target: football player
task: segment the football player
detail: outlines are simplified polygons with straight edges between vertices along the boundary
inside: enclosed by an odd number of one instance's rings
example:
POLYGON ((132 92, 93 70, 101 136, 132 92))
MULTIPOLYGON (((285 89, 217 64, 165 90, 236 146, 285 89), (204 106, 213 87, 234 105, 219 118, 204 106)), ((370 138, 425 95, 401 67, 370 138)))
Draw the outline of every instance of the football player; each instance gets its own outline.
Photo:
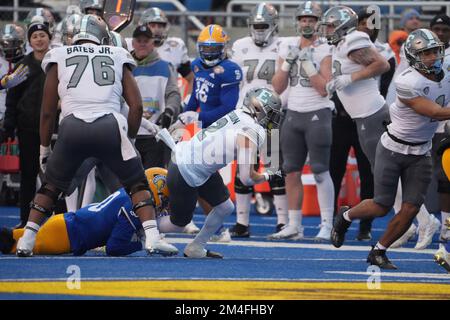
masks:
POLYGON ((282 172, 265 172, 261 174, 255 171, 254 167, 257 150, 263 146, 267 134, 272 130, 278 128, 281 117, 281 100, 277 94, 268 88, 256 88, 249 91, 244 100, 242 108, 231 112, 219 119, 211 125, 198 132, 191 140, 178 143, 175 147, 173 161, 169 165, 167 181, 169 189, 169 199, 171 210, 171 217, 163 217, 160 224, 162 228, 178 231, 190 222, 199 196, 207 202, 212 208, 207 217, 204 225, 194 240, 185 247, 184 255, 190 258, 221 258, 221 254, 211 252, 205 249, 206 243, 222 224, 225 218, 233 212, 234 206, 229 197, 229 192, 218 171, 232 161, 237 160, 241 180, 244 185, 250 186, 260 182, 273 180, 276 175, 280 176, 282 172))
POLYGON ((281 146, 283 157, 283 168, 286 173, 286 189, 288 197, 288 206, 289 224, 279 232, 271 235, 269 239, 288 239, 303 238, 302 215, 303 187, 301 179, 301 173, 306 160, 309 153, 309 161, 316 183, 321 216, 321 224, 319 233, 315 237, 318 241, 330 239, 334 207, 334 186, 329 171, 330 151, 332 139, 332 112, 334 105, 332 101, 327 98, 326 83, 331 80, 331 46, 320 40, 316 32, 316 26, 323 12, 318 3, 311 1, 306 1, 298 7, 295 14, 296 28, 298 36, 288 38, 283 42, 278 61, 279 67, 272 81, 276 93, 281 93, 289 87, 286 118, 281 129, 281 146))
POLYGON ((196 121, 200 121, 202 127, 205 128, 209 126, 214 122, 235 109, 239 96, 239 85, 242 79, 242 70, 236 63, 228 59, 226 53, 226 48, 229 38, 221 26, 217 25, 208 25, 200 33, 197 40, 197 48, 199 57, 192 62, 192 69, 194 73, 194 80, 193 93, 184 109, 183 113, 179 115, 179 121, 184 125, 189 124, 196 121), (199 107, 200 112, 196 112, 199 107))
MULTIPOLYGON (((114 256, 127 255, 145 248, 145 235, 139 219, 133 211, 131 199, 125 189, 121 188, 99 203, 93 203, 76 211, 63 214, 54 215, 42 225, 37 234, 33 254, 38 255, 50 255, 70 253, 77 255, 84 255, 86 251, 100 247, 106 246, 106 254, 114 256)), ((158 219, 162 216, 168 214, 168 190, 166 182, 167 170, 155 167, 146 170, 145 172, 156 207, 156 214, 158 219)), ((0 231, 0 250, 3 254, 16 253, 17 240, 23 235, 24 229, 11 230, 3 227, 0 231)))
POLYGON ((130 139, 135 138, 142 116, 142 100, 131 70, 135 65, 133 58, 124 48, 108 46, 110 39, 106 24, 100 17, 93 15, 86 15, 81 19, 80 29, 73 39, 74 46, 56 48, 48 53, 44 58, 42 66, 46 73, 40 123, 40 160, 41 168, 45 175, 43 183, 31 204, 30 216, 23 235, 19 240, 17 246, 17 256, 27 257, 32 255, 37 233, 45 218, 51 216, 54 204, 61 195, 66 192, 74 175, 84 160, 91 157, 99 159, 114 172, 131 197, 134 211, 141 220, 146 236, 145 249, 151 254, 175 254, 179 251, 161 238, 156 224, 154 204, 140 159, 130 139), (50 141, 56 118, 58 99, 61 99, 61 120, 58 133, 58 138, 52 154, 50 147, 50 141), (128 120, 120 112, 122 95, 129 107, 128 120))
POLYGON ((397 186, 400 178, 403 188, 401 209, 391 220, 385 232, 370 252, 366 262, 384 269, 394 269, 398 268, 386 257, 386 251, 392 243, 407 231, 423 203, 432 174, 432 162, 430 153, 433 137, 440 121, 450 119, 450 109, 445 107, 450 103, 450 71, 442 67, 444 55, 444 45, 434 33, 426 29, 419 29, 412 32, 408 37, 405 43, 405 51, 410 67, 400 74, 395 80, 397 95, 395 103, 391 105, 390 113, 392 122, 387 126, 387 130, 382 136, 377 146, 374 173, 375 187, 374 198, 365 200, 353 208, 342 207, 335 220, 332 235, 332 242, 335 247, 340 247, 344 242, 346 232, 353 219, 372 218, 384 216, 391 210, 394 203, 397 186))
MULTIPOLYGON (((276 64, 281 40, 278 36, 278 21, 279 19, 277 10, 270 4, 262 3, 257 5, 252 9, 248 22, 250 32, 250 36, 235 41, 232 47, 232 54, 231 59, 235 62, 242 68, 244 75, 241 85, 239 101, 237 105, 240 106, 246 92, 253 88, 260 87, 272 88, 272 78, 275 72, 276 64)), ((249 223, 250 203, 253 191, 253 187, 247 187, 240 181, 237 169, 234 188, 236 195, 236 200, 237 222, 230 230, 231 237, 241 238, 250 236, 249 227, 249 223)), ((287 224, 287 200, 284 179, 274 180, 270 186, 274 199, 274 204, 277 215, 277 231, 280 231, 283 226, 287 224)), ((272 144, 270 150, 271 154, 278 153, 281 159, 280 146, 272 144)), ((279 168, 270 167, 270 169, 278 170, 279 168)))

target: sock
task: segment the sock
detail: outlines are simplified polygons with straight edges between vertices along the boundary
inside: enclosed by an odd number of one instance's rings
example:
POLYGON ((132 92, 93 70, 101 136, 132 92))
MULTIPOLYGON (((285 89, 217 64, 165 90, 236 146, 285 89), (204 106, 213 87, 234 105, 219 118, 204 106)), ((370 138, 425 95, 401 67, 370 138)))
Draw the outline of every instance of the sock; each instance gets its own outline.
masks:
POLYGON ((252 194, 250 193, 246 194, 242 194, 236 193, 236 207, 237 223, 247 226, 249 225, 249 219, 250 209, 252 194))
POLYGON ((157 241, 160 239, 159 230, 158 231, 156 220, 147 220, 142 223, 143 228, 145 233, 146 239, 152 243, 157 241))
POLYGON ((446 220, 449 216, 450 218, 450 213, 448 212, 441 211, 441 222, 442 220, 441 228, 445 230, 446 230, 447 227, 445 226, 446 220))
POLYGON ((300 210, 288 210, 289 221, 288 224, 295 227, 301 227, 302 223, 302 211, 300 210))
POLYGON ((334 209, 334 186, 329 171, 326 171, 319 174, 314 174, 315 181, 316 181, 318 201, 320 209, 321 219, 321 225, 332 225, 334 209))
POLYGON ((349 216, 349 211, 351 210, 348 210, 343 213, 343 217, 346 221, 351 222, 352 222, 351 218, 349 216))
POLYGON ((38 232, 40 228, 40 226, 34 222, 28 221, 25 227, 23 237, 27 239, 35 239, 38 232))
POLYGON ((170 219, 170 215, 166 215, 157 219, 158 224, 158 228, 160 232, 165 233, 179 233, 183 231, 184 227, 180 227, 176 225, 173 224, 170 219))
POLYGON ((376 246, 375 244, 375 249, 382 250, 386 250, 387 248, 380 244, 380 242, 377 242, 376 246))
POLYGON ((417 217, 419 227, 425 227, 429 222, 430 224, 431 218, 432 218, 430 214, 427 210, 424 205, 422 205, 419 210, 418 214, 416 215, 416 219, 417 217))
POLYGON ((288 203, 287 196, 288 195, 285 194, 281 195, 274 195, 274 205, 276 210, 277 218, 277 224, 284 224, 284 225, 288 224, 288 203))
POLYGON ((234 205, 230 199, 214 207, 208 215, 203 226, 192 242, 194 244, 204 247, 207 242, 216 231, 221 226, 224 221, 226 217, 232 213, 234 209, 234 205))

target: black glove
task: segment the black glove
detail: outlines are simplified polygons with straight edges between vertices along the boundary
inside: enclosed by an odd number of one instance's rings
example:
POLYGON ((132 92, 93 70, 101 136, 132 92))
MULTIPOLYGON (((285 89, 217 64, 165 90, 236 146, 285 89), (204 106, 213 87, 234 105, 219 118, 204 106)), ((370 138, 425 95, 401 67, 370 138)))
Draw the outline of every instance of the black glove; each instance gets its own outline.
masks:
POLYGON ((450 137, 445 137, 440 141, 436 152, 437 152, 437 154, 441 156, 444 152, 446 149, 450 148, 450 137))
POLYGON ((14 140, 15 136, 15 130, 10 128, 0 128, 0 143, 3 143, 7 141, 9 137, 10 138, 12 139, 10 140, 14 140))
POLYGON ((168 108, 166 108, 161 114, 158 119, 156 123, 162 127, 163 128, 169 128, 172 123, 173 123, 174 117, 174 113, 172 109, 168 108))
POLYGON ((270 183, 280 179, 284 179, 285 175, 285 173, 281 170, 274 171, 270 170, 266 170, 265 173, 267 174, 266 177, 267 177, 266 180, 270 183))

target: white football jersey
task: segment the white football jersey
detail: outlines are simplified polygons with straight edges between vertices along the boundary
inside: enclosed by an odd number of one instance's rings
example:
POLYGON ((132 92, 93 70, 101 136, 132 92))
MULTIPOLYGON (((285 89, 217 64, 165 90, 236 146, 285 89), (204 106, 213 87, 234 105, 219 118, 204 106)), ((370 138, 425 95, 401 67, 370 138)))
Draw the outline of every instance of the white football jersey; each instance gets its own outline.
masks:
MULTIPOLYGON (((334 109, 334 103, 327 97, 322 97, 317 90, 312 87, 308 76, 299 63, 295 63, 290 70, 289 79, 289 84, 288 109, 298 112, 310 112, 326 108, 334 109)), ((319 40, 316 40, 311 47, 313 63, 316 69, 319 70, 322 60, 332 54, 332 47, 326 43, 319 40)), ((298 48, 300 41, 300 37, 288 37, 282 42, 279 56, 285 60, 289 52, 290 48, 297 46, 298 48)))
MULTIPOLYGON (((6 96, 7 90, 3 89, 4 90, 0 90, 0 120, 3 120, 4 118, 6 107, 5 102, 6 104, 6 96)), ((4 56, 0 56, 0 79, 4 76, 8 74, 9 70, 9 62, 2 57, 4 56)))
POLYGON ((208 127, 198 132, 191 140, 178 143, 175 148, 176 163, 186 183, 192 187, 197 187, 203 185, 210 177, 213 174, 234 160, 236 160, 237 154, 237 137, 239 134, 244 135, 250 139, 260 149, 264 143, 266 136, 265 130, 252 117, 240 110, 236 110, 229 113, 212 124, 208 127))
MULTIPOLYGON (((260 47, 255 44, 252 38, 249 36, 235 41, 232 47, 231 54, 231 60, 237 63, 242 69, 244 76, 241 85, 239 99, 237 105, 238 108, 242 106, 243 101, 247 92, 253 88, 262 87, 273 89, 272 80, 276 70, 276 65, 280 48, 283 38, 278 37, 274 37, 272 43, 265 47, 260 47)), ((280 96, 283 105, 285 105, 287 101, 287 97, 288 89, 280 96)))
MULTIPOLYGON (((161 59, 166 61, 172 64, 176 71, 180 66, 180 65, 185 63, 190 60, 188 55, 187 48, 184 42, 181 38, 173 37, 168 37, 160 47, 155 47, 161 59)), ((132 42, 132 38, 125 38, 130 53, 133 49, 132 42)))
POLYGON ((104 46, 100 46, 88 44, 70 46, 57 48, 50 50, 45 56, 42 63, 42 67, 45 72, 50 64, 55 63, 58 65, 58 76, 59 82, 58 89, 58 93, 61 100, 61 119, 71 114, 80 119, 90 122, 108 113, 120 113, 121 106, 123 65, 128 64, 132 67, 136 65, 134 60, 128 51, 120 47, 104 46))
MULTIPOLYGON (((443 66, 449 73, 450 71, 450 47, 448 47, 445 51, 445 56, 443 66)), ((443 133, 445 129, 445 124, 450 121, 448 120, 444 121, 440 121, 438 127, 436 131, 436 133, 443 133)))
MULTIPOLYGON (((370 78, 353 82, 342 90, 338 90, 337 94, 347 112, 351 118, 365 118, 375 113, 383 107, 385 101, 379 90, 377 78, 370 78)), ((371 48, 376 49, 369 37, 366 33, 358 31, 353 31, 346 36, 337 46, 333 48, 333 75, 338 76, 344 74, 350 74, 362 70, 365 66, 353 62, 348 56, 352 51, 364 48, 371 48)))
POLYGON ((395 142, 384 133, 381 141, 387 149, 404 154, 414 154, 419 155, 424 154, 431 149, 431 140, 438 126, 439 122, 428 117, 419 114, 399 100, 399 98, 410 99, 417 97, 423 97, 436 102, 443 107, 447 107, 450 101, 450 73, 445 69, 443 78, 439 83, 428 79, 411 67, 399 75, 395 81, 397 96, 396 100, 390 107, 391 124, 387 125, 389 133, 397 138, 405 141, 414 143, 423 142, 428 142, 418 146, 411 146, 395 142))

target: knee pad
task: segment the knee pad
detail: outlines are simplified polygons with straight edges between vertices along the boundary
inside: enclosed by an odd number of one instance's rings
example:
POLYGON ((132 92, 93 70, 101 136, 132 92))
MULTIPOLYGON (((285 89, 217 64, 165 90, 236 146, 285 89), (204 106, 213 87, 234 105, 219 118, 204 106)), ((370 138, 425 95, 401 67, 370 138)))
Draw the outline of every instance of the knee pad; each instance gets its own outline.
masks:
POLYGON ((30 208, 35 210, 43 214, 47 217, 49 217, 53 214, 53 210, 56 202, 62 194, 62 192, 57 189, 54 191, 49 188, 48 189, 47 183, 44 183, 39 189, 39 190, 35 193, 44 195, 49 198, 50 198, 53 204, 50 208, 45 208, 42 206, 38 204, 33 200, 30 204, 30 208))
POLYGON ((317 176, 315 175, 320 175, 324 173, 329 171, 329 164, 326 165, 322 163, 316 163, 314 164, 310 164, 311 171, 314 175, 315 178, 317 176))
POLYGON ((237 175, 236 175, 235 179, 234 188, 235 192, 239 194, 249 194, 253 192, 253 187, 251 186, 245 186, 237 175))
POLYGON ((285 187, 285 180, 283 177, 275 176, 275 179, 271 180, 269 183, 273 195, 282 195, 286 194, 285 187))

